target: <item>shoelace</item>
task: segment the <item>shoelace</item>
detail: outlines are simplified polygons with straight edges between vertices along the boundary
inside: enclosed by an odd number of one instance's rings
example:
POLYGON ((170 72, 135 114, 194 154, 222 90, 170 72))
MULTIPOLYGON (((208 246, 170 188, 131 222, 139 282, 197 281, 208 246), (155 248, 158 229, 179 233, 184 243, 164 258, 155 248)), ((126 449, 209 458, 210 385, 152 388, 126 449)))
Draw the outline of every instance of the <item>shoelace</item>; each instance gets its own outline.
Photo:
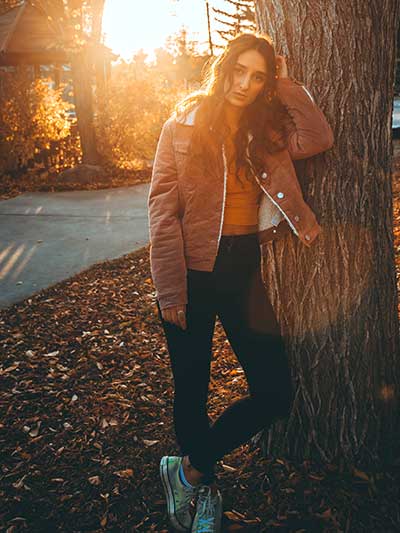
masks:
POLYGON ((184 496, 183 505, 184 509, 189 504, 192 499, 194 495, 194 490, 187 487, 184 487, 184 496))
POLYGON ((198 530, 197 528, 198 533, 210 533, 210 532, 214 526, 214 520, 210 518, 202 520, 200 520, 198 530))
POLYGON ((211 529, 214 524, 215 518, 215 506, 217 499, 217 495, 213 496, 210 488, 206 488, 199 493, 199 503, 198 501, 199 509, 199 514, 204 516, 200 516, 199 521, 199 526, 198 533, 208 533, 211 529))

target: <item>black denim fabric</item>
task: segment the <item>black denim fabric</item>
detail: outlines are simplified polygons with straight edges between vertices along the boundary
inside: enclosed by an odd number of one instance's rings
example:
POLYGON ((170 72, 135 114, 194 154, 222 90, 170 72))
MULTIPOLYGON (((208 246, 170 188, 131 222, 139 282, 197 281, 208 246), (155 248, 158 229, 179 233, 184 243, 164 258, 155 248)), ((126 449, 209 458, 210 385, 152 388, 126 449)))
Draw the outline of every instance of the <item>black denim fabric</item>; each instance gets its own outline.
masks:
POLYGON ((236 236, 222 236, 213 272, 193 270, 187 271, 188 301, 186 309, 187 329, 183 330, 179 327, 163 320, 158 302, 157 306, 166 339, 174 381, 174 403, 173 408, 175 435, 182 455, 189 455, 189 459, 195 468, 206 474, 205 483, 211 483, 215 478, 215 463, 232 450, 245 443, 260 430, 269 426, 274 419, 287 417, 293 402, 293 389, 286 351, 277 320, 262 281, 260 249, 256 233, 236 236), (249 394, 234 402, 213 422, 208 418, 207 405, 213 333, 217 314, 222 324, 230 344, 246 376, 249 394))

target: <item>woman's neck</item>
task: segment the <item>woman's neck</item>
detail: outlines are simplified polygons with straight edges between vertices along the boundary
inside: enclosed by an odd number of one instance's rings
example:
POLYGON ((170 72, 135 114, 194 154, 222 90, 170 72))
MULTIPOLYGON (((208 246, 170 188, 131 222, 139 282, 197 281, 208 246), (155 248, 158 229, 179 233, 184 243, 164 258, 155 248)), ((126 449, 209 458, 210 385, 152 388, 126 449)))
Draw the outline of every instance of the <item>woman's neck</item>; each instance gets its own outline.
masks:
POLYGON ((232 106, 229 102, 225 101, 224 108, 225 123, 229 128, 233 135, 239 129, 239 121, 244 109, 237 106, 232 106))

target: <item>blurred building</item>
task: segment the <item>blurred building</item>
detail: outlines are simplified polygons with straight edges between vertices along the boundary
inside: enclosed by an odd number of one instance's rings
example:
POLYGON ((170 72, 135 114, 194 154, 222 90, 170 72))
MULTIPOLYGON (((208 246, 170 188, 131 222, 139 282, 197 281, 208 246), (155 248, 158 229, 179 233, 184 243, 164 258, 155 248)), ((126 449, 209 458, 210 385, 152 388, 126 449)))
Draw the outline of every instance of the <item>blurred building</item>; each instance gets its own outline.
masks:
MULTIPOLYGON (((65 49, 61 36, 65 37, 64 32, 60 31, 55 22, 49 19, 46 13, 29 3, 25 2, 21 5, 9 10, 0 16, 0 70, 12 71, 17 70, 24 71, 31 79, 42 78, 48 79, 52 87, 57 88, 61 83, 65 83, 64 96, 66 100, 72 101, 72 85, 70 61, 70 52, 65 49)), ((93 62, 96 66, 96 76, 102 76, 105 83, 109 77, 111 72, 111 62, 119 57, 103 44, 95 46, 88 47, 93 62)))

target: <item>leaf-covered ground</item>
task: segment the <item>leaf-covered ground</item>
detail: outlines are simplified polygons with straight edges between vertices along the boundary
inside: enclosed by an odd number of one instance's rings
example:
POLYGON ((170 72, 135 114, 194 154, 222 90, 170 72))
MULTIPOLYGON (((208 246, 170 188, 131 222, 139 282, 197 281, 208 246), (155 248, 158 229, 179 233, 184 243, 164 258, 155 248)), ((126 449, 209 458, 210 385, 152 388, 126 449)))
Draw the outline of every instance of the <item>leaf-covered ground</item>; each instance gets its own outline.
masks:
MULTIPOLYGON (((170 532, 165 509, 165 500, 158 472, 161 455, 177 453, 172 424, 173 381, 164 339, 157 315, 149 270, 148 247, 115 260, 97 264, 85 271, 0 312, 0 531, 59 532, 170 532)), ((321 469, 310 463, 294 464, 282 459, 265 459, 258 448, 249 442, 228 455, 218 464, 217 471, 224 500, 223 531, 393 533, 400 530, 400 511, 398 493, 399 471, 375 473, 343 470, 335 464, 321 469)), ((217 321, 209 396, 209 412, 213 419, 233 400, 247 393, 245 379, 227 342, 221 326, 217 321)), ((400 165, 396 162, 394 170, 399 176, 394 182, 396 258, 400 273, 400 165)))
POLYGON ((36 170, 29 171, 18 177, 13 177, 9 175, 0 175, 0 200, 4 200, 12 198, 24 192, 54 192, 59 191, 92 190, 129 186, 150 181, 151 173, 151 169, 135 170, 121 169, 105 167, 106 172, 103 177, 96 177, 88 182, 80 182, 69 179, 63 179, 59 173, 50 173, 44 170, 40 171, 36 170))

